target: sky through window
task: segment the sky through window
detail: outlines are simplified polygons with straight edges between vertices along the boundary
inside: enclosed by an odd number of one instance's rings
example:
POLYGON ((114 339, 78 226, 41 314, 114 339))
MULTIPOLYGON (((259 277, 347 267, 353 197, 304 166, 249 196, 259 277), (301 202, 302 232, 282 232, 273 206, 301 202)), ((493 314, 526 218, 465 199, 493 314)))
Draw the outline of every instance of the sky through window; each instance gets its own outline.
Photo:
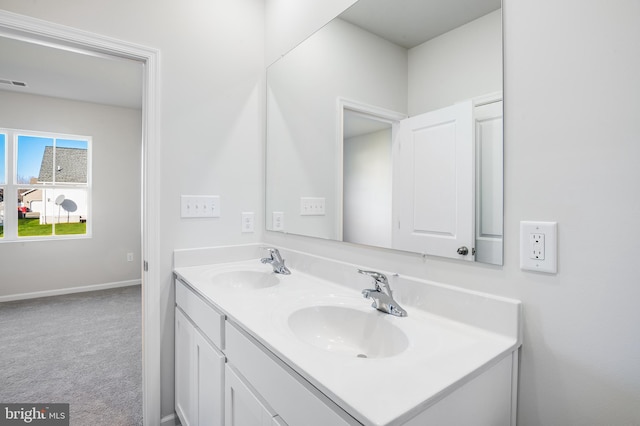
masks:
POLYGON ((17 173, 18 179, 18 183, 30 183, 31 178, 37 178, 39 175, 45 149, 48 145, 50 147, 54 146, 64 148, 69 148, 88 149, 88 141, 65 139, 57 139, 35 136, 19 135, 18 140, 17 173))

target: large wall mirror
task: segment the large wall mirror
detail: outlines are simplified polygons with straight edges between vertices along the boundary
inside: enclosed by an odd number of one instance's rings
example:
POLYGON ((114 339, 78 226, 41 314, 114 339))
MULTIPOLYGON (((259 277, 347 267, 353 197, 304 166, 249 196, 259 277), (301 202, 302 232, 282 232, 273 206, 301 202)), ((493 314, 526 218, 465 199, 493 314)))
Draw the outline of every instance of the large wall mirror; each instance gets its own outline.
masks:
POLYGON ((268 230, 492 264, 502 264, 503 202, 502 49, 501 0, 359 0, 351 7, 267 68, 266 226, 268 230))

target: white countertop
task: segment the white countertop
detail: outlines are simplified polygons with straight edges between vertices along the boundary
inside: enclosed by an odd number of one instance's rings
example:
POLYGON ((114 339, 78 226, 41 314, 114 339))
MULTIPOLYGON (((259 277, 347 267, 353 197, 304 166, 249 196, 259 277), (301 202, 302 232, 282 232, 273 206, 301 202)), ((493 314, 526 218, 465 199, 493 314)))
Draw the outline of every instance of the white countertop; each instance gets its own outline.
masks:
POLYGON ((406 318, 394 317, 371 308, 371 302, 354 289, 315 277, 293 268, 291 275, 271 274, 271 266, 262 264, 256 260, 174 268, 176 275, 227 316, 229 320, 240 326, 356 419, 366 425, 393 425, 402 423, 494 365, 519 346, 519 337, 494 332, 440 316, 410 305, 402 304, 409 314, 406 318), (408 339, 408 346, 397 355, 381 358, 362 358, 325 350, 298 338, 289 326, 289 316, 300 308, 323 305, 346 307, 377 316, 402 330, 408 339), (228 271, 255 271, 273 275, 278 284, 251 290, 232 283, 221 285, 218 276, 228 271))

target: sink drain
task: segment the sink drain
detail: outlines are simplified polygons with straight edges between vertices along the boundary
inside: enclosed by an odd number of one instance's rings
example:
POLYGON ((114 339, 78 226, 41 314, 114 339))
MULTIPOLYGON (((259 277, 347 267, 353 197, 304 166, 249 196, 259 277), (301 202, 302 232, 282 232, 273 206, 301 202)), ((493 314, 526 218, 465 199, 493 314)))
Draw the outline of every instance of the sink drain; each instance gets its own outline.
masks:
POLYGON ((366 354, 357 354, 357 357, 360 358, 368 358, 366 354))

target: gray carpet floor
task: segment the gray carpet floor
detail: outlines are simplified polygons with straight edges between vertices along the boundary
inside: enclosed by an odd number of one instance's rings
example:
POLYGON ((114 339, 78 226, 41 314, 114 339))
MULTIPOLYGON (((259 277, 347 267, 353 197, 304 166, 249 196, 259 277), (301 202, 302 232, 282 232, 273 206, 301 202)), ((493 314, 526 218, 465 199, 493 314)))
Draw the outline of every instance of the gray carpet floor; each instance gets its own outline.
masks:
POLYGON ((0 403, 70 403, 70 426, 127 426, 142 425, 141 286, 120 288, 19 301, 0 303, 0 403))

